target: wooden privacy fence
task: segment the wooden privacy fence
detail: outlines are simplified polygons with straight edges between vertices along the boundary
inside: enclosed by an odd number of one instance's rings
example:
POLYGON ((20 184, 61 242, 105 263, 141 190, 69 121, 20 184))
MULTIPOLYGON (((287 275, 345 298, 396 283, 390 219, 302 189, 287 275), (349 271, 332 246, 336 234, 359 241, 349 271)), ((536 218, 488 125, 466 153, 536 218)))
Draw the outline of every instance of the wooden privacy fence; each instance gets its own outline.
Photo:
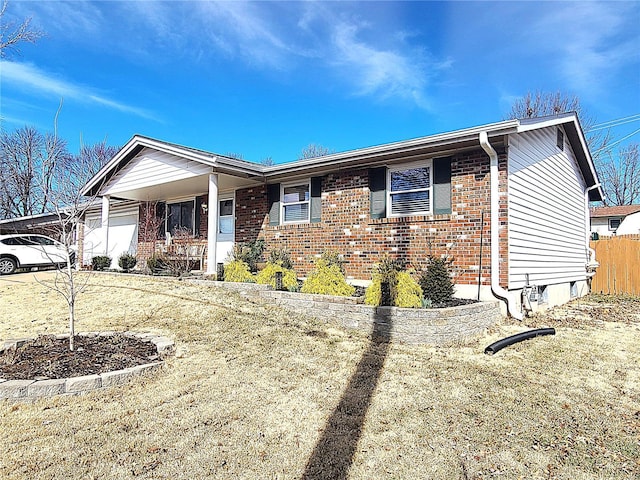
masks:
POLYGON ((596 259, 600 265, 592 281, 591 291, 595 293, 616 294, 624 293, 634 295, 640 295, 640 235, 635 234, 610 237, 603 237, 589 243, 596 253, 596 259))

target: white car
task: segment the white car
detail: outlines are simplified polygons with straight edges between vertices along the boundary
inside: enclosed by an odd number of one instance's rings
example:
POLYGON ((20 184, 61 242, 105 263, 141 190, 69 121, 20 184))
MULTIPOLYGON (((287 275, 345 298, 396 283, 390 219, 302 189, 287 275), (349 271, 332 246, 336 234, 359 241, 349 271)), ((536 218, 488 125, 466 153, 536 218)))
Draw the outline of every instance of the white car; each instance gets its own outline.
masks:
MULTIPOLYGON (((11 234, 9 235, 0 235, 0 275, 5 274, 10 274, 21 268, 26 268, 61 265, 66 264, 67 260, 67 252, 65 246, 61 243, 46 236, 33 234, 11 234)), ((71 251, 71 258, 73 264, 75 260, 75 252, 71 251)))

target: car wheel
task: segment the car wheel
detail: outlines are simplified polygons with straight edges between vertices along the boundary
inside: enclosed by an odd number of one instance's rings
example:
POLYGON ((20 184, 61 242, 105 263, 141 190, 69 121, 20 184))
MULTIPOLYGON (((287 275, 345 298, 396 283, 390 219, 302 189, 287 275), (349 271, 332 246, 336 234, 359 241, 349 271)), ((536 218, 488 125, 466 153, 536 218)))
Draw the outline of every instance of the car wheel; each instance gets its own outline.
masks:
POLYGON ((17 264, 16 263, 13 259, 9 258, 0 258, 0 274, 10 274, 15 272, 17 268, 17 264))

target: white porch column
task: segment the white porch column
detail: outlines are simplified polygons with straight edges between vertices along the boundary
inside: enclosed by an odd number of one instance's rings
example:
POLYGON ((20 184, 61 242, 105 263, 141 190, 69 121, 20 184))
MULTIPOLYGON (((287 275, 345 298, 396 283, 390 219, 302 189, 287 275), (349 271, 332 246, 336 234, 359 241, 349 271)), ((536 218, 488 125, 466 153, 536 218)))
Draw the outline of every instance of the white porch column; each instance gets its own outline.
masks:
POLYGON ((216 260, 217 239, 218 225, 218 174, 214 173, 209 174, 208 191, 208 227, 207 240, 207 274, 215 274, 217 269, 216 260))
POLYGON ((106 195, 102 197, 102 208, 101 227, 104 255, 109 256, 109 238, 108 234, 109 230, 109 222, 110 200, 110 196, 106 195))

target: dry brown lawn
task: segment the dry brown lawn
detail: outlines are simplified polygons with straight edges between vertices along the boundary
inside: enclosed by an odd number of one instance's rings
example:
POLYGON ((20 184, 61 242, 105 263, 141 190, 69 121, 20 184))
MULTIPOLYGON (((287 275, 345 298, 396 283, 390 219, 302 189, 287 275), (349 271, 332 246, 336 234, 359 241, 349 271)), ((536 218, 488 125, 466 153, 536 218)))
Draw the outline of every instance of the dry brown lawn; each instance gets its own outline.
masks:
MULTIPOLYGON (((365 334, 292 315, 278 309, 251 303, 217 288, 170 280, 110 275, 94 275, 86 292, 78 300, 78 331, 130 330, 159 333, 175 339, 177 353, 158 374, 128 385, 77 396, 64 396, 27 403, 0 401, 0 479, 192 479, 215 478, 276 479, 318 478, 471 479, 631 479, 640 477, 640 300, 593 298, 520 324, 505 323, 475 343, 447 348, 371 343, 365 334), (498 339, 534 326, 554 326, 558 335, 542 337, 509 347, 492 356, 483 355, 484 346, 498 339)), ((35 283, 0 280, 0 339, 66 332, 65 306, 57 294, 35 283)))

